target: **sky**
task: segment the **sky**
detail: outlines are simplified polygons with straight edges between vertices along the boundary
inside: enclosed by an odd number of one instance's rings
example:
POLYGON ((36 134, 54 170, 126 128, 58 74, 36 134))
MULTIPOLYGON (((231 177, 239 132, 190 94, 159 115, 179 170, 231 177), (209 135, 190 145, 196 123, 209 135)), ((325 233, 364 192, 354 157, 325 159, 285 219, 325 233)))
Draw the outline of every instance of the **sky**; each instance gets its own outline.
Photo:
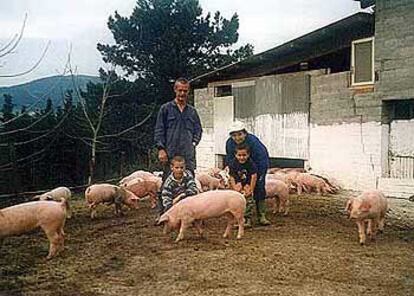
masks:
MULTIPOLYGON (((71 49, 71 65, 76 68, 78 74, 97 75, 99 67, 105 67, 100 54, 95 47, 98 42, 113 44, 112 36, 107 26, 108 17, 116 10, 123 16, 129 16, 136 4, 135 0, 18 0, 9 1, 0 0, 0 49, 11 40, 13 35, 19 32, 26 14, 27 21, 22 40, 14 52, 0 59, 0 86, 5 86, 17 84, 48 76, 58 75, 63 73, 68 54, 71 49), (21 72, 31 68, 41 56, 49 41, 50 43, 45 56, 39 66, 29 74, 15 78, 2 78, 1 76, 21 72)), ((236 12, 239 16, 240 25, 238 46, 250 43, 254 45, 255 54, 269 49, 355 13, 361 11, 359 2, 351 0, 254 0, 199 0, 204 13, 219 11, 224 17, 229 18, 236 12)))

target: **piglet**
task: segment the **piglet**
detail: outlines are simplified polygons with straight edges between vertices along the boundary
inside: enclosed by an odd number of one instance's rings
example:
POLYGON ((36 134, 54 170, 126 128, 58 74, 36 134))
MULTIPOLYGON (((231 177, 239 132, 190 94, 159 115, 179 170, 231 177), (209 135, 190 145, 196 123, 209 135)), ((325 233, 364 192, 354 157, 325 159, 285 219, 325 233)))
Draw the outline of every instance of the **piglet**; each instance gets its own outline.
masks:
POLYGON ((289 210, 289 189, 288 185, 284 182, 280 180, 274 179, 267 179, 265 186, 266 193, 266 197, 272 199, 273 203, 273 214, 276 214, 278 212, 287 215, 289 210))
POLYGON ((155 208, 157 204, 157 192, 159 192, 162 184, 162 179, 157 177, 153 177, 147 179, 137 178, 124 183, 120 186, 130 191, 135 194, 138 198, 142 199, 148 195, 151 203, 151 208, 155 208))
POLYGON ((71 218, 72 212, 70 206, 71 194, 72 196, 70 189, 66 187, 58 187, 54 189, 44 193, 40 195, 36 195, 32 198, 34 199, 43 200, 49 200, 60 201, 64 197, 68 204, 67 213, 67 218, 71 218))
MULTIPOLYGON (((329 192, 330 193, 334 193, 331 188, 323 179, 308 173, 298 173, 295 179, 297 183, 302 185, 301 187, 308 193, 315 192, 319 195, 325 195, 329 192)), ((299 187, 298 189, 298 195, 299 193, 299 187)))
POLYGON ((129 181, 133 180, 137 178, 145 179, 149 179, 157 176, 149 172, 141 170, 138 170, 127 176, 122 179, 121 180, 118 184, 122 186, 125 183, 129 181))
POLYGON ((194 177, 200 182, 203 191, 214 190, 219 189, 223 189, 225 188, 225 184, 224 180, 213 177, 206 173, 199 173, 194 177))
POLYGON ((115 214, 122 214, 122 204, 126 205, 133 209, 138 209, 138 202, 139 198, 135 194, 124 188, 120 187, 110 184, 96 184, 88 187, 85 192, 85 198, 88 205, 91 210, 91 217, 92 219, 96 217, 96 208, 99 204, 104 203, 110 204, 115 203, 115 214))
POLYGON ((231 190, 221 190, 219 191, 209 191, 185 198, 174 205, 160 217, 158 224, 164 223, 164 234, 168 233, 172 229, 176 229, 180 228, 176 241, 177 242, 183 239, 186 230, 193 222, 199 234, 202 235, 202 221, 209 218, 218 217, 225 215, 227 219, 227 226, 223 238, 229 237, 234 220, 238 223, 238 232, 237 239, 241 239, 244 233, 244 214, 246 205, 246 201, 244 197, 241 193, 231 190))
POLYGON ((365 228, 365 222, 368 222, 367 234, 374 240, 377 230, 383 231, 384 225, 385 215, 388 209, 388 205, 387 200, 384 194, 381 191, 375 190, 364 192, 356 198, 350 198, 347 202, 345 209, 349 215, 349 218, 355 220, 358 227, 359 237, 359 241, 361 245, 365 244, 366 239, 365 228))
POLYGON ((30 231, 38 227, 42 228, 49 240, 50 244, 49 251, 47 259, 51 259, 64 249, 64 227, 68 205, 67 201, 63 197, 60 202, 50 201, 33 201, 5 208, 0 210, 0 238, 9 236, 22 234, 30 231))

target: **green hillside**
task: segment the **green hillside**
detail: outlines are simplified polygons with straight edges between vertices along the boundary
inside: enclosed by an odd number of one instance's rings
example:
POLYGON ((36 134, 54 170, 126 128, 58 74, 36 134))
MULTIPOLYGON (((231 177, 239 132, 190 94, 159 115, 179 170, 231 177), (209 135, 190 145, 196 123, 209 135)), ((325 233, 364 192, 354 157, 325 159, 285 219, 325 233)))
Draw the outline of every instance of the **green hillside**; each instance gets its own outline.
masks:
MULTIPOLYGON (((62 105, 63 94, 69 89, 74 89, 73 80, 71 76, 50 76, 52 77, 43 78, 26 83, 7 87, 0 87, 0 104, 3 104, 4 100, 3 94, 8 94, 12 96, 15 109, 19 109, 24 105, 28 106, 41 99, 37 106, 41 107, 45 106, 47 98, 51 98, 54 106, 62 105)), ((83 75, 77 75, 75 78, 76 83, 81 89, 85 89, 88 82, 96 83, 100 81, 99 77, 83 75)))

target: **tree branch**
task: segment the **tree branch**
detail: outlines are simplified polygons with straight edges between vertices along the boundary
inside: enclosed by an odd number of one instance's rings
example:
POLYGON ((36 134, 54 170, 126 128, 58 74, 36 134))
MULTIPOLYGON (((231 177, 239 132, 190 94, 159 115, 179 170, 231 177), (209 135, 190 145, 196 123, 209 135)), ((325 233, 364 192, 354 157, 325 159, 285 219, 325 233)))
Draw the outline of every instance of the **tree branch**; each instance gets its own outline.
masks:
POLYGON ((98 139, 114 137, 118 137, 138 127, 142 125, 152 116, 155 109, 155 106, 148 116, 146 117, 143 120, 137 124, 130 127, 118 133, 109 135, 99 136, 96 138, 98 139))
POLYGON ((40 64, 44 58, 49 47, 51 43, 49 40, 41 56, 37 62, 29 69, 23 72, 12 74, 0 75, 0 78, 10 78, 22 76, 27 74, 31 72, 37 68, 40 64))
MULTIPOLYGON (((17 47, 21 40, 23 35, 26 24, 27 18, 27 14, 26 12, 22 27, 19 34, 18 35, 17 39, 10 49, 7 50, 7 48, 11 45, 9 44, 1 50, 0 51, 0 58, 4 57, 9 54, 17 47), (6 51, 2 53, 1 53, 2 51, 6 51)), ((14 37, 12 40, 15 39, 14 37)))

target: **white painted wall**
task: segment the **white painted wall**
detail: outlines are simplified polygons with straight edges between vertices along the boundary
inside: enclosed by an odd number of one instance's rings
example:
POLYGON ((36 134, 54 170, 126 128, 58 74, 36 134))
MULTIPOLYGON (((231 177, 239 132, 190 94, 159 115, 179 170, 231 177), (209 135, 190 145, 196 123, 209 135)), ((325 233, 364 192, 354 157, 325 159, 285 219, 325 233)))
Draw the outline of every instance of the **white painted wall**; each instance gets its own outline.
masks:
POLYGON ((396 120, 391 122, 390 128, 389 141, 389 146, 391 154, 389 159, 390 169, 390 173, 391 177, 401 179, 414 179, 414 120, 396 120))
POLYGON ((248 131, 254 134, 262 141, 269 151, 270 157, 281 158, 289 158, 308 159, 308 138, 309 134, 308 121, 308 114, 304 113, 293 113, 289 114, 267 114, 245 119, 237 119, 244 122, 248 128, 248 131))
POLYGON ((312 125, 310 133, 310 155, 309 166, 316 172, 324 173, 337 179, 348 189, 362 190, 375 188, 381 176, 381 140, 382 128, 381 123, 375 122, 369 122, 367 123, 353 123, 329 125, 324 126, 312 125))
POLYGON ((395 154, 403 156, 414 156, 414 120, 395 120, 391 122, 390 146, 391 151, 395 154))
POLYGON ((199 144, 196 149, 196 157, 197 171, 205 171, 210 168, 215 167, 214 136, 214 128, 203 128, 203 133, 202 138, 199 144))
POLYGON ((226 97, 215 97, 214 100, 214 152, 217 154, 226 154, 225 148, 225 144, 229 136, 229 129, 233 123, 234 115, 234 109, 233 96, 226 97))

